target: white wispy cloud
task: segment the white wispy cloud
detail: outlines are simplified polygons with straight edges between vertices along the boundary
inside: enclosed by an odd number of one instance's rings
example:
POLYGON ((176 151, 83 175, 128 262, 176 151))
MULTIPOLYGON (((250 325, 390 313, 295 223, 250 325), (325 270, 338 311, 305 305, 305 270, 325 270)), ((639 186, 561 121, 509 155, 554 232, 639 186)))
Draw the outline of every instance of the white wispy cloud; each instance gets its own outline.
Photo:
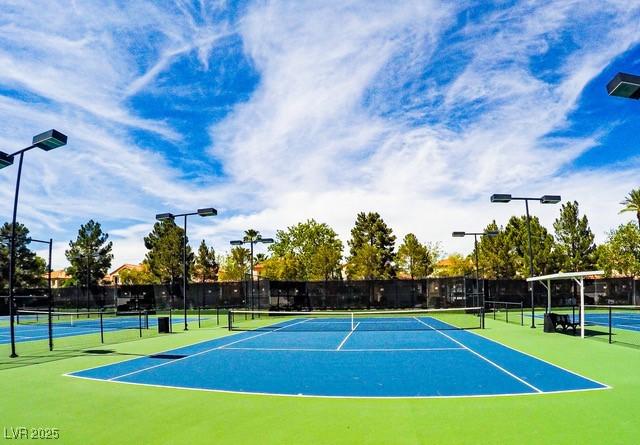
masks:
MULTIPOLYGON (((451 240, 451 230, 477 230, 494 218, 501 224, 523 208, 490 204, 487 197, 494 192, 538 195, 552 192, 580 202, 600 240, 608 229, 628 217, 617 215, 619 201, 637 184, 638 164, 635 160, 589 169, 574 167, 574 162, 613 130, 594 123, 592 132, 569 136, 555 134, 571 127, 573 114, 587 85, 614 59, 639 43, 640 5, 617 2, 521 2, 491 10, 482 3, 422 1, 255 2, 238 11, 233 20, 223 13, 230 4, 195 2, 59 3, 3 2, 0 33, 0 87, 25 93, 0 95, 0 144, 7 147, 24 145, 34 128, 64 127, 71 137, 63 153, 29 153, 28 176, 21 202, 21 216, 35 231, 52 232, 61 238, 73 236, 79 222, 92 217, 103 221, 113 236, 117 262, 137 261, 143 257, 142 237, 151 227, 156 211, 215 206, 221 211, 217 218, 192 220, 190 238, 212 240, 219 251, 249 226, 268 234, 311 217, 333 225, 346 242, 357 211, 379 211, 400 237, 411 230, 424 240, 442 241, 446 250, 470 250, 465 240, 451 240), (241 39, 243 53, 260 79, 248 99, 236 102, 224 118, 210 117, 210 147, 181 147, 181 159, 138 136, 140 132, 179 145, 184 139, 169 117, 150 119, 131 100, 150 91, 158 101, 170 102, 185 86, 171 80, 178 62, 195 57, 194 70, 209 72, 215 47, 232 35, 241 39), (186 165, 201 162, 204 155, 222 166, 223 174, 208 172, 205 164, 196 181, 186 179, 186 165), (37 18, 45 24, 35 33, 18 25, 37 18)), ((4 169, 0 179, 0 211, 9 216, 14 173, 4 169)), ((557 205, 531 208, 549 227, 557 213, 557 205)), ((215 104, 202 103, 204 111, 215 104)))

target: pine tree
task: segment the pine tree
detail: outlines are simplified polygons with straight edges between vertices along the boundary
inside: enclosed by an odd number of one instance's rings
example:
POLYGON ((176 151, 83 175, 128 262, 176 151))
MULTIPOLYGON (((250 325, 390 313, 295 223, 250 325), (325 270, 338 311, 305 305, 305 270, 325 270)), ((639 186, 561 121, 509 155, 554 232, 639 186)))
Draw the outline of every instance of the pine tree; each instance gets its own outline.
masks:
POLYGON ((378 213, 372 212, 366 213, 362 212, 357 215, 355 224, 351 231, 351 239, 348 243, 350 250, 349 262, 357 262, 357 267, 347 268, 352 271, 362 271, 364 263, 368 263, 376 257, 378 262, 375 268, 367 267, 367 277, 360 273, 351 276, 355 278, 366 278, 370 279, 393 278, 396 274, 395 268, 393 263, 395 258, 394 247, 396 238, 391 229, 386 224, 378 213), (367 246, 365 251, 361 252, 367 246))
MULTIPOLYGON (((145 259, 153 275, 164 284, 169 283, 173 284, 178 282, 178 279, 182 278, 183 272, 183 250, 184 230, 176 225, 174 221, 170 220, 164 220, 155 223, 152 231, 144 239, 145 246, 148 250, 145 259)), ((187 278, 194 262, 194 255, 188 243, 188 237, 186 238, 187 248, 187 278)))
POLYGON ((555 235, 560 256, 560 265, 564 271, 570 271, 591 270, 595 262, 595 255, 596 247, 594 243, 594 235, 590 228, 586 215, 580 217, 578 203, 576 201, 563 204, 560 212, 560 216, 555 220, 554 225, 555 235))
POLYGON ((418 278, 423 278, 429 276, 433 271, 434 265, 437 258, 433 254, 429 246, 421 243, 413 233, 410 233, 405 236, 401 245, 398 250, 397 257, 397 264, 400 270, 409 275, 411 279, 418 278))
MULTIPOLYGON (((17 222, 16 227, 16 241, 15 245, 16 249, 15 284, 15 288, 24 288, 44 286, 45 282, 46 262, 29 249, 29 231, 27 227, 17 222)), ((10 240, 12 229, 11 223, 5 223, 0 229, 0 289, 8 288, 9 274, 10 240)))
POLYGON ((65 256, 71 265, 67 268, 67 272, 72 278, 72 282, 77 285, 85 285, 88 281, 90 286, 96 286, 104 277, 110 268, 113 259, 112 248, 112 242, 108 241, 109 235, 103 232, 100 223, 90 219, 86 224, 80 226, 76 240, 69 242, 69 249, 65 251, 65 256))
POLYGON ((203 239, 199 247, 197 255, 195 259, 194 270, 194 275, 197 281, 199 281, 203 283, 209 281, 218 281, 219 266, 216 259, 215 251, 213 247, 209 248, 206 244, 203 239))

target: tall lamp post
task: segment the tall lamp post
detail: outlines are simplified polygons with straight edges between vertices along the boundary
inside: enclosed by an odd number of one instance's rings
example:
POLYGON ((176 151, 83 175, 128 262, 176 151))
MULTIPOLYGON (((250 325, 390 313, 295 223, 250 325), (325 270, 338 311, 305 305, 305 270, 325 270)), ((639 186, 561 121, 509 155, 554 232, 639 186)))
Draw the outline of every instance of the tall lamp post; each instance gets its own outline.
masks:
MULTIPOLYGON (((544 195, 538 198, 526 197, 514 197, 510 194, 494 194, 490 196, 491 203, 507 203, 513 200, 525 201, 528 237, 529 262, 530 270, 530 277, 534 276, 533 254, 532 247, 532 239, 529 209, 529 201, 537 201, 543 204, 558 204, 561 200, 561 196, 557 195, 544 195)), ((531 328, 535 328, 535 315, 533 282, 532 281, 530 290, 531 294, 531 328)))
POLYGON ((10 244, 9 273, 9 306, 10 318, 11 358, 17 357, 15 346, 14 294, 15 274, 15 248, 16 224, 18 200, 24 153, 36 147, 41 149, 47 151, 66 145, 67 141, 67 136, 54 129, 34 136, 32 140, 32 145, 29 146, 10 154, 0 151, 0 169, 12 165, 16 155, 20 155, 19 159, 13 208, 11 237, 10 244))
POLYGON ((498 235, 498 231, 473 232, 455 231, 452 234, 453 237, 457 237, 474 236, 475 256, 475 282, 476 286, 475 292, 478 299, 478 303, 480 303, 479 294, 480 296, 479 277, 479 266, 478 243, 477 236, 485 236, 494 237, 498 235))
POLYGON ((244 244, 250 244, 250 299, 251 309, 254 310, 254 288, 253 284, 254 252, 254 245, 258 243, 270 244, 274 243, 274 239, 270 238, 264 238, 259 235, 256 237, 249 237, 245 236, 242 240, 234 240, 230 242, 231 245, 236 246, 240 246, 244 244))
POLYGON ((186 294, 187 290, 187 262, 186 258, 187 246, 187 216, 198 215, 202 217, 216 216, 218 211, 214 208, 203 208, 196 211, 197 212, 192 212, 180 214, 164 213, 156 215, 156 220, 161 221, 169 220, 174 221, 176 217, 184 217, 183 234, 183 300, 184 312, 184 330, 188 331, 186 294))

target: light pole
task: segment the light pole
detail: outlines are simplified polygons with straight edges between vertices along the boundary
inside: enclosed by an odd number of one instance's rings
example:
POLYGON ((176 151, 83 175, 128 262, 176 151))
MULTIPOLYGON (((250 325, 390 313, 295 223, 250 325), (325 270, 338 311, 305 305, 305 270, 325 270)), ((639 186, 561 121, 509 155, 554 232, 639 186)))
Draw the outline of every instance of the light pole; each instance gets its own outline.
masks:
POLYGON ((480 303, 480 299, 479 297, 480 293, 479 282, 479 266, 478 243, 477 235, 484 236, 494 237, 498 235, 498 231, 473 232, 455 231, 452 234, 453 237, 457 237, 474 236, 475 266, 475 279, 476 287, 475 292, 478 299, 478 303, 480 303))
MULTIPOLYGON (((88 251, 87 253, 74 255, 69 258, 79 259, 78 260, 86 259, 86 297, 87 307, 86 309, 87 313, 90 312, 90 289, 91 275, 91 271, 90 258, 99 258, 99 253, 95 252, 88 251)), ((76 306, 76 310, 79 314, 79 295, 78 297, 78 305, 76 306)))
POLYGON ((608 95, 631 99, 640 99, 640 76, 619 72, 614 77, 606 86, 608 95))
POLYGON ((254 310, 254 300, 253 277, 253 271, 254 245, 258 243, 270 244, 275 242, 272 238, 264 238, 260 235, 254 237, 245 236, 242 240, 235 240, 230 242, 231 245, 236 246, 240 246, 244 244, 250 244, 250 298, 251 309, 254 310))
POLYGON ((184 330, 188 331, 186 294, 187 290, 187 262, 186 258, 187 246, 187 216, 198 215, 202 217, 216 216, 218 211, 214 208, 203 208, 193 212, 180 214, 164 213, 156 215, 156 220, 161 221, 169 220, 174 221, 176 217, 184 217, 183 249, 183 295, 184 317, 184 330))
MULTIPOLYGON (((534 277, 534 270, 532 244, 532 239, 529 209, 529 201, 537 201, 543 204, 558 204, 561 200, 561 196, 557 195, 544 195, 540 198, 522 197, 514 197, 510 194, 494 194, 490 196, 491 203, 507 203, 513 200, 525 201, 528 237, 528 245, 529 255, 530 277, 534 277)), ((535 328, 534 290, 532 281, 530 290, 531 294, 531 328, 535 328)))
POLYGON ((15 265, 15 246, 16 228, 17 210, 20 184, 24 153, 36 147, 41 149, 47 151, 66 145, 67 141, 67 136, 53 129, 33 137, 31 145, 27 147, 10 154, 0 151, 0 169, 13 164, 14 157, 19 154, 19 159, 13 208, 11 237, 10 244, 9 273, 9 306, 10 318, 11 358, 17 357, 15 346, 14 303, 15 265))

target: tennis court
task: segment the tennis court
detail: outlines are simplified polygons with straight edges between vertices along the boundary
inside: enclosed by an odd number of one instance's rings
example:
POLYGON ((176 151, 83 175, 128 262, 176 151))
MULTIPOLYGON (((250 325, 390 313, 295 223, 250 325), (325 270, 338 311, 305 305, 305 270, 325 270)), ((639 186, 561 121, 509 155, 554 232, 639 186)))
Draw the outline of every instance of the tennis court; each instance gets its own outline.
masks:
POLYGON ((481 336, 482 314, 467 308, 459 311, 436 310, 348 313, 263 313, 244 311, 230 312, 229 327, 242 332, 148 356, 67 374, 73 377, 121 383, 211 391, 288 396, 366 398, 467 397, 525 395, 606 389, 608 386, 481 336))
MULTIPOLYGON (((86 313, 60 312, 54 312, 52 316, 52 329, 54 338, 77 336, 100 333, 101 329, 105 332, 110 332, 128 329, 149 329, 157 326, 157 318, 143 313, 139 314, 135 313, 125 314, 90 312, 86 313)), ((48 314, 44 311, 20 311, 16 318, 15 331, 15 342, 27 342, 49 339, 48 314)), ((0 344, 10 343, 10 328, 8 324, 8 316, 5 323, 0 326, 0 344)))

